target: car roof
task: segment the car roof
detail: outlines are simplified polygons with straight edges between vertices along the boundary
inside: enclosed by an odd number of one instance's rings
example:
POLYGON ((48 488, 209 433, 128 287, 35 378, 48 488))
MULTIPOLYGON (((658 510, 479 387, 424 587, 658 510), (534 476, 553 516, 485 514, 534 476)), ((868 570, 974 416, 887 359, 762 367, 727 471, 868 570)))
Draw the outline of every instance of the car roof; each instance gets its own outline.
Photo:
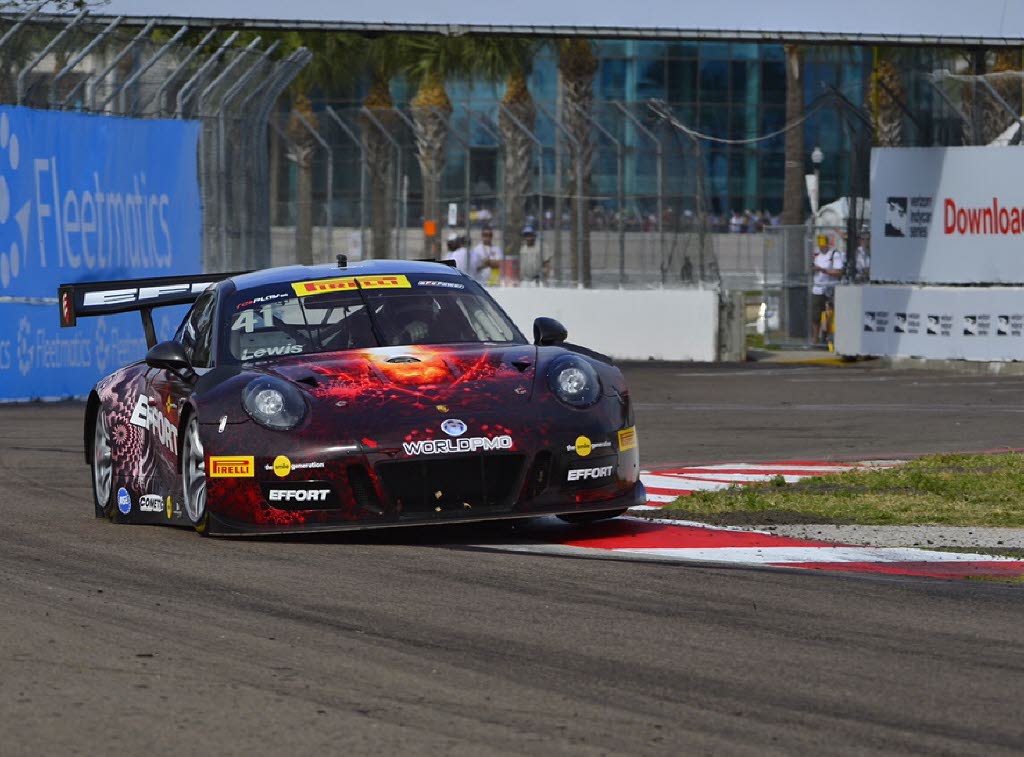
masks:
POLYGON ((436 262, 397 260, 368 260, 352 263, 342 267, 337 264, 329 264, 308 266, 298 265, 271 268, 233 276, 230 280, 238 290, 257 288, 273 284, 349 276, 410 274, 464 276, 456 267, 436 262))

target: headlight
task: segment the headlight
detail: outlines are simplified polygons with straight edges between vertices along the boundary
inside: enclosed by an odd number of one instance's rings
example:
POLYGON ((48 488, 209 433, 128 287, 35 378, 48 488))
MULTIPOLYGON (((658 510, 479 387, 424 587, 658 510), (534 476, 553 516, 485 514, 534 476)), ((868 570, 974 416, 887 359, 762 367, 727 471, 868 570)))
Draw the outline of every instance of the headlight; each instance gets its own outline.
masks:
POLYGON ((548 373, 548 382, 553 393, 563 402, 577 408, 589 407, 597 402, 601 394, 601 385, 596 371, 590 363, 583 359, 572 355, 567 355, 554 360, 548 373))
POLYGON ((246 411, 255 421, 268 428, 275 430, 288 430, 298 425, 306 415, 307 405, 299 390, 282 380, 268 377, 261 377, 250 382, 243 392, 243 406, 246 411))

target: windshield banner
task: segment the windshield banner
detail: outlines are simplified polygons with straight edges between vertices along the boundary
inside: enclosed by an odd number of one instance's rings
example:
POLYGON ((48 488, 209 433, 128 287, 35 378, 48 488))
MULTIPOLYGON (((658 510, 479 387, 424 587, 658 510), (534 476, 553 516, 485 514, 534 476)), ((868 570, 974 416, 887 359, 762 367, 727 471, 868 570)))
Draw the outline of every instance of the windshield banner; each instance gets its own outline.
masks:
MULTIPOLYGON (((199 273, 201 269, 201 217, 197 162, 199 126, 196 122, 123 118, 0 106, 0 316, 7 327, 0 332, 0 399, 55 398, 86 395, 94 383, 115 368, 144 356, 146 347, 139 316, 132 314, 89 319, 72 332, 60 332, 58 306, 53 302, 59 284, 199 273)), ((154 319, 161 339, 170 336, 186 309, 181 307, 158 311, 154 319)))

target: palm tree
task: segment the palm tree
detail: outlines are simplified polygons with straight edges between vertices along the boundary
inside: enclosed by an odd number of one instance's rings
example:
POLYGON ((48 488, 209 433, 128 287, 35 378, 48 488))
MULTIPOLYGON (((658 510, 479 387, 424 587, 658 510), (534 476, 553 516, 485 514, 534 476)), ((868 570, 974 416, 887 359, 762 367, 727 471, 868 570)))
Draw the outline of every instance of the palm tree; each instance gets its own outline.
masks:
POLYGON ((398 129, 398 121, 390 88, 390 82, 405 65, 405 46, 401 35, 389 34, 364 40, 360 62, 370 81, 369 90, 363 101, 363 108, 372 115, 361 112, 359 117, 363 148, 370 185, 370 201, 371 253, 373 257, 392 257, 390 231, 393 220, 391 200, 392 144, 382 129, 393 135, 398 129))
POLYGON ((424 257, 440 257, 439 234, 428 235, 427 222, 433 221, 434 230, 439 229, 441 182, 445 165, 449 121, 453 108, 445 87, 446 77, 466 73, 468 44, 464 38, 439 35, 415 35, 404 38, 405 71, 417 91, 410 103, 423 190, 424 257))
MULTIPOLYGON (((804 170, 805 166, 803 125, 796 125, 786 131, 784 149, 785 160, 784 175, 782 223, 786 225, 801 225, 804 220, 804 170)), ((804 107, 804 99, 801 65, 802 49, 795 45, 785 45, 786 93, 786 125, 795 125, 803 115, 804 107)))
MULTIPOLYGON (((356 59, 363 46, 362 38, 352 33, 338 32, 306 33, 286 32, 282 34, 285 49, 304 46, 314 53, 312 62, 301 71, 291 85, 291 108, 288 120, 287 132, 292 145, 287 157, 296 164, 296 199, 295 254, 296 262, 303 265, 313 265, 312 237, 313 221, 313 164, 318 144, 307 124, 315 126, 316 120, 310 96, 314 86, 327 91, 351 83, 351 77, 346 64, 356 59)), ((333 198, 327 195, 324 202, 329 204, 333 198)))
POLYGON ((558 46, 564 124, 570 137, 568 148, 570 163, 569 193, 572 207, 570 233, 572 279, 588 288, 592 285, 589 228, 589 210, 587 206, 591 177, 593 150, 590 116, 593 110, 593 79, 598 67, 598 61, 591 42, 586 38, 574 37, 559 41, 558 46))
POLYGON ((503 172, 504 222, 502 240, 505 257, 514 261, 519 258, 525 215, 525 202, 530 180, 534 144, 522 127, 532 131, 536 121, 536 105, 526 83, 531 70, 533 57, 541 43, 526 37, 483 36, 468 39, 469 57, 474 63, 474 70, 488 81, 505 80, 505 91, 498 114, 498 126, 502 141, 504 160, 503 172))

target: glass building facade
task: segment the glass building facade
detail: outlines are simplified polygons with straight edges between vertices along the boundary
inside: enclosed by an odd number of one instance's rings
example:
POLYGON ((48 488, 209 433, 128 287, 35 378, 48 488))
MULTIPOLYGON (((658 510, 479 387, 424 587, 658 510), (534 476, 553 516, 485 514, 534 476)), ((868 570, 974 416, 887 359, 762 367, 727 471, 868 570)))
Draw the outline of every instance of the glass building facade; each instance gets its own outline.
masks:
MULTIPOLYGON (((594 43, 599 64, 594 79, 594 117, 603 128, 594 130, 593 205, 613 205, 621 171, 629 204, 649 207, 658 190, 655 152, 641 130, 620 114, 620 102, 649 127, 655 120, 646 104, 653 99, 666 103, 680 123, 708 138, 697 140, 706 212, 723 217, 748 210, 779 214, 783 206, 784 139, 786 87, 785 54, 782 44, 631 40, 599 40, 594 43), (619 148, 625 152, 624 167, 617 158, 619 148)), ((801 78, 807 119, 803 122, 806 173, 811 171, 810 154, 814 147, 821 148, 820 193, 823 203, 850 193, 853 172, 867 173, 870 125, 857 138, 839 101, 867 112, 872 71, 880 57, 895 62, 901 72, 906 114, 904 145, 951 144, 946 122, 956 119, 923 78, 933 70, 960 66, 970 54, 932 46, 896 50, 852 45, 803 46, 801 78), (828 105, 814 110, 815 103, 831 97, 828 105)), ((498 205, 501 179, 500 141, 494 124, 503 86, 474 80, 446 82, 454 110, 442 193, 453 201, 466 195, 467 163, 474 204, 498 205)), ((536 133, 542 144, 553 145, 559 138, 553 119, 558 107, 558 65, 555 47, 547 44, 538 51, 528 85, 539 109, 536 133)), ((690 146, 664 140, 664 180, 659 193, 675 200, 679 213, 692 204, 697 171, 690 146)), ((335 171, 335 218, 341 223, 352 223, 352 198, 358 193, 358 170, 335 171)), ((408 151, 406 158, 410 223, 417 223, 419 180, 411 128, 397 137, 408 151)), ((557 195, 554 149, 543 151, 543 196, 557 195)), ((391 87, 398 108, 407 108, 412 93, 407 83, 398 78, 391 87)), ((324 98, 340 110, 357 111, 362 91, 340 98, 324 98)), ((350 142, 335 158, 335 164, 357 166, 356 150, 350 142)), ((292 193, 287 172, 282 178, 282 196, 292 193)))

